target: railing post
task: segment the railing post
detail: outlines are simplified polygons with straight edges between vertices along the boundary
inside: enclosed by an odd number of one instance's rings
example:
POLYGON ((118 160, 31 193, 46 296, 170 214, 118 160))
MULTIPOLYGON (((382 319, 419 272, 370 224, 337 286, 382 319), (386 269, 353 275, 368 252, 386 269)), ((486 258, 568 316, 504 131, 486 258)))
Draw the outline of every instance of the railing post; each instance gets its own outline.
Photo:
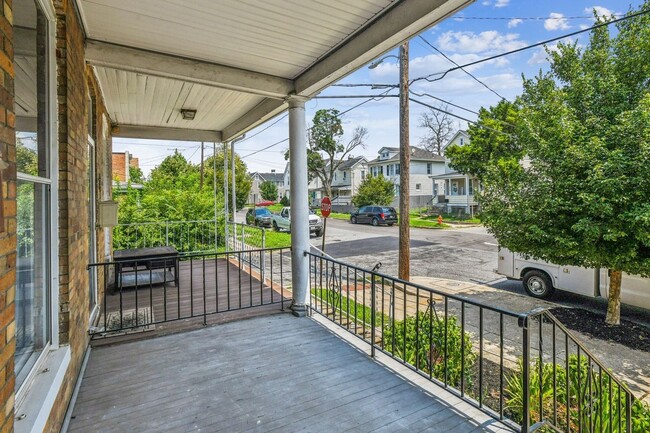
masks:
POLYGON ((530 391, 529 387, 530 365, 530 345, 529 322, 529 317, 525 314, 519 317, 519 325, 522 329, 523 345, 522 387, 522 412, 523 416, 521 428, 521 433, 528 433, 530 425, 530 391))
POLYGON ((375 340, 376 332, 375 325, 376 327, 375 320, 375 316, 376 316, 375 312, 376 306, 375 307, 376 289, 376 284, 374 274, 371 273, 371 357, 375 358, 375 340))
POLYGON ((165 224, 166 231, 165 238, 165 246, 169 246, 169 221, 166 221, 165 224))

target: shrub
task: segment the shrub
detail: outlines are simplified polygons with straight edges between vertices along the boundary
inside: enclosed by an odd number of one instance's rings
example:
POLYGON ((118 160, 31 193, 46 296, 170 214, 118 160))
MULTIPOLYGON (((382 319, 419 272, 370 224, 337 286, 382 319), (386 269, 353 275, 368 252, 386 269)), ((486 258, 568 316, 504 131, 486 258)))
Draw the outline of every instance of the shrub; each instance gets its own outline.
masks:
MULTIPOLYGON (((384 349, 412 365, 440 380, 445 380, 445 320, 434 317, 431 321, 429 313, 421 312, 416 316, 409 317, 404 321, 396 321, 393 326, 390 322, 384 326, 383 335, 384 349), (406 341, 406 350, 403 349, 406 341)), ((462 339, 464 339, 464 380, 466 388, 470 388, 472 380, 472 367, 477 359, 477 355, 472 352, 472 345, 469 333, 463 334, 455 316, 450 316, 447 322, 447 380, 449 385, 459 387, 461 382, 462 346, 462 339)))
MULTIPOLYGON (((555 369, 556 386, 555 390, 557 409, 556 417, 557 423, 556 427, 563 431, 609 431, 619 433, 625 430, 625 393, 617 384, 610 380, 606 374, 598 372, 591 368, 586 357, 570 355, 568 374, 565 366, 551 363, 542 363, 538 358, 531 365, 529 386, 530 390, 529 402, 531 423, 544 419, 553 420, 553 373, 555 369), (542 412, 540 415, 540 390, 542 399, 542 412), (569 426, 567 426, 567 409, 569 413, 569 426), (567 392, 567 381, 570 387, 567 392), (542 373, 540 377, 540 365, 542 373)), ((506 379, 507 383, 505 389, 506 405, 513 421, 520 423, 523 421, 523 363, 520 359, 517 370, 506 379)), ((650 432, 650 407, 635 399, 632 408, 632 433, 650 432)))
POLYGON ((290 201, 288 197, 287 196, 283 196, 280 201, 280 203, 281 205, 287 207, 285 206, 290 206, 290 201))

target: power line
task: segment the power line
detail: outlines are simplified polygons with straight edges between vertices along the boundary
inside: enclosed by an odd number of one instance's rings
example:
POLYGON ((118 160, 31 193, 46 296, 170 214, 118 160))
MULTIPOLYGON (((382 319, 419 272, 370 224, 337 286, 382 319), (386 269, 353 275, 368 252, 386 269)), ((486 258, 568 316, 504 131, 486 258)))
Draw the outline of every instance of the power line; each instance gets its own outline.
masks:
MULTIPOLYGON (((364 101, 344 111, 339 113, 336 117, 340 117, 361 106, 371 101, 375 100, 379 100, 388 96, 386 94, 392 90, 392 87, 387 90, 379 95, 370 97, 364 101)), ((283 143, 289 140, 289 138, 284 138, 286 139, 281 140, 263 148, 249 154, 240 157, 240 159, 243 159, 264 151, 283 143)), ((307 131, 308 131, 312 128, 308 128, 307 131)))
POLYGON ((267 130, 281 121, 289 115, 287 113, 272 123, 261 130, 239 141, 238 143, 241 143, 251 139, 252 138, 258 135, 267 130))
POLYGON ((456 62, 430 43, 430 42, 421 35, 418 37, 423 41, 432 49, 441 55, 446 59, 453 64, 458 67, 469 76, 488 90, 503 100, 507 99, 505 98, 482 81, 475 76, 470 72, 465 69, 456 62))
POLYGON ((442 79, 449 73, 464 68, 502 57, 520 52, 573 36, 616 23, 625 20, 650 13, 650 9, 648 10, 644 10, 619 18, 609 21, 596 24, 590 27, 553 38, 533 44, 513 50, 481 59, 459 66, 449 69, 443 72, 431 74, 411 80, 410 83, 411 84, 417 81, 425 80, 431 82, 437 81, 442 79), (441 75, 434 79, 429 78, 435 75, 441 75))
MULTIPOLYGON (((478 17, 474 16, 470 17, 460 16, 454 17, 454 19, 461 20, 520 20, 524 21, 531 20, 557 20, 588 19, 592 19, 595 17, 592 15, 590 16, 573 16, 551 17, 478 17)), ((623 16, 624 15, 620 15, 613 14, 609 15, 606 15, 616 18, 623 16)))
POLYGON ((416 96, 420 96, 421 97, 426 96, 439 101, 447 105, 452 106, 471 113, 474 114, 479 115, 479 112, 456 104, 451 102, 435 96, 425 92, 421 93, 416 92, 410 89, 409 88, 409 93, 410 93, 416 96))
POLYGON ((411 101, 429 108, 459 119, 475 125, 482 128, 501 134, 506 135, 510 137, 514 137, 514 135, 488 127, 477 122, 457 115, 452 112, 425 103, 418 100, 414 98, 409 98, 410 102, 411 101))

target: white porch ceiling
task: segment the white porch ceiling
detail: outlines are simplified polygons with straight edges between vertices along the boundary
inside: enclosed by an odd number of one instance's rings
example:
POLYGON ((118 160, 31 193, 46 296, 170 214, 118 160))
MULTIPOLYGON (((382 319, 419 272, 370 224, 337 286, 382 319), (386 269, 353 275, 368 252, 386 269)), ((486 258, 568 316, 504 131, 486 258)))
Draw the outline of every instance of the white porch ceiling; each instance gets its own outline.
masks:
POLYGON ((165 138, 165 128, 187 130, 197 129, 216 132, 227 141, 286 109, 284 98, 293 93, 309 97, 381 54, 474 0, 136 0, 77 0, 88 40, 87 60, 95 66, 112 120, 119 125, 147 126, 153 138, 165 138), (193 122, 180 119, 180 108, 197 109, 197 117, 193 122))

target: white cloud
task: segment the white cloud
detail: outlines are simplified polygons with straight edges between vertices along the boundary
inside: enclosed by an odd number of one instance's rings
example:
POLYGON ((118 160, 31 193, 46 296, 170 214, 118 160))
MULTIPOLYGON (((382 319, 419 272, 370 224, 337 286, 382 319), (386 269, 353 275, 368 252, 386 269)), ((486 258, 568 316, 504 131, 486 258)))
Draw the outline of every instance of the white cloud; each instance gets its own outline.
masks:
POLYGON ((492 3, 488 0, 486 0, 482 2, 482 5, 484 6, 488 6, 492 3))
POLYGON ((565 30, 571 27, 568 23, 568 21, 562 13, 557 13, 553 12, 549 14, 549 18, 545 20, 544 24, 544 28, 549 31, 560 30, 565 30))
POLYGON ((591 27, 591 26, 584 24, 582 24, 578 27, 582 30, 585 30, 590 27, 591 27))
POLYGON ((509 4, 510 0, 496 0, 494 7, 499 8, 505 7, 509 4))
POLYGON ((585 13, 592 15, 595 9, 597 15, 600 17, 610 17, 613 15, 618 15, 618 14, 611 10, 607 8, 600 6, 592 6, 594 7, 589 7, 584 9, 585 13))
POLYGON ((516 18, 512 18, 514 19, 509 20, 507 26, 508 28, 512 28, 516 27, 523 22, 523 20, 516 18))
POLYGON ((469 31, 462 31, 456 32, 450 31, 446 32, 439 36, 437 43, 438 47, 445 52, 468 53, 483 53, 508 51, 523 47, 527 44, 520 39, 518 34, 514 33, 501 34, 500 32, 494 30, 477 33, 469 31))

